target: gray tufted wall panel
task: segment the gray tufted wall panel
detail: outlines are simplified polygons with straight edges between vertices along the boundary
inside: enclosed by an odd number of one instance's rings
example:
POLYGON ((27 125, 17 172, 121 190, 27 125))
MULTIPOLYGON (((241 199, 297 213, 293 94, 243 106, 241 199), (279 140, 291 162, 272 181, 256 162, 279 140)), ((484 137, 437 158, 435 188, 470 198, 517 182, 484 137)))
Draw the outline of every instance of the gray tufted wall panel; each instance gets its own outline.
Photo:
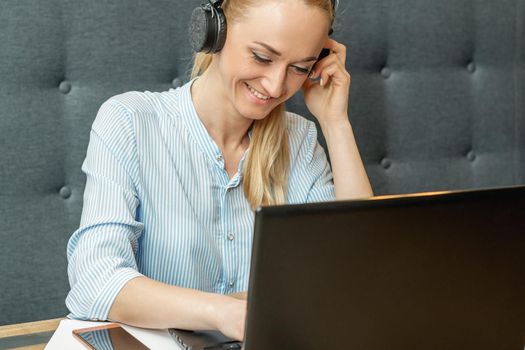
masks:
MULTIPOLYGON (((0 0, 0 324, 59 317, 68 313, 63 302, 68 290, 65 249, 68 238, 79 224, 85 178, 80 170, 87 146, 90 126, 101 103, 110 96, 129 90, 164 90, 186 81, 191 55, 186 35, 189 12, 201 1, 147 0, 82 1, 78 0, 0 0)), ((348 45, 348 66, 352 74, 350 117, 376 194, 401 193, 428 190, 469 188, 523 183, 525 179, 525 0, 342 0, 333 37, 348 45)), ((309 117, 298 95, 289 104, 289 108, 309 117)))
POLYGON ((525 1, 523 0, 518 3, 516 10, 516 15, 517 21, 516 26, 517 30, 515 36, 516 40, 515 57, 515 90, 514 90, 516 103, 514 116, 516 121, 515 138, 515 148, 517 169, 515 170, 517 183, 525 183, 525 1))
POLYGON ((64 301, 68 289, 65 250, 68 238, 78 226, 85 178, 80 169, 87 147, 90 126, 101 103, 110 96, 129 90, 165 90, 184 81, 191 54, 186 38, 187 16, 190 9, 177 1, 158 0, 94 1, 25 0, 21 1, 0 0, 0 234, 0 324, 64 316, 67 312, 64 301))
POLYGON ((444 0, 432 1, 410 0, 391 1, 379 0, 352 0, 341 4, 335 32, 348 45, 349 65, 352 75, 350 116, 375 192, 380 194, 509 185, 524 182, 523 133, 525 89, 524 82, 525 0, 464 1, 444 0))

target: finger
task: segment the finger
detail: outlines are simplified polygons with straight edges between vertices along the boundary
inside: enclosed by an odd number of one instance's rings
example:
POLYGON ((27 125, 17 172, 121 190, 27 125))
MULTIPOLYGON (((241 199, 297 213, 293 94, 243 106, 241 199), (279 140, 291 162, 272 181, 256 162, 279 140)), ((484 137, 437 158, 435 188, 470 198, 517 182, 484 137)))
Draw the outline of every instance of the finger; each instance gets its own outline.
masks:
POLYGON ((310 79, 306 79, 302 86, 303 91, 306 90, 307 90, 312 87, 312 86, 317 84, 319 82, 316 80, 310 79))
POLYGON ((321 81, 321 75, 319 75, 315 78, 312 78, 306 79, 302 86, 303 92, 306 91, 310 90, 310 88, 314 88, 315 86, 319 86, 321 81))
POLYGON ((309 80, 314 80, 319 78, 327 68, 327 67, 334 66, 338 67, 339 70, 346 72, 346 68, 344 66, 335 55, 332 55, 332 57, 327 57, 327 58, 323 60, 318 62, 314 68, 310 77, 309 76, 309 80))
POLYGON ((321 60, 316 63, 312 70, 313 75, 312 73, 311 75, 318 76, 319 74, 324 68, 333 64, 337 64, 343 69, 345 69, 344 65, 340 60, 335 54, 332 54, 328 56, 321 60))
POLYGON ((341 69, 346 69, 345 66, 345 62, 341 59, 345 57, 345 52, 337 54, 333 52, 326 57, 319 61, 315 64, 309 77, 310 78, 314 78, 318 77, 321 71, 326 67, 335 63, 339 64, 341 67, 341 69))
POLYGON ((330 38, 329 38, 325 44, 324 47, 330 49, 331 53, 334 53, 340 60, 344 65, 346 61, 346 50, 347 52, 346 46, 330 38))
POLYGON ((335 63, 326 67, 322 70, 321 75, 320 85, 325 86, 331 81, 337 86, 350 86, 351 77, 349 73, 344 69, 341 68, 339 63, 335 63))

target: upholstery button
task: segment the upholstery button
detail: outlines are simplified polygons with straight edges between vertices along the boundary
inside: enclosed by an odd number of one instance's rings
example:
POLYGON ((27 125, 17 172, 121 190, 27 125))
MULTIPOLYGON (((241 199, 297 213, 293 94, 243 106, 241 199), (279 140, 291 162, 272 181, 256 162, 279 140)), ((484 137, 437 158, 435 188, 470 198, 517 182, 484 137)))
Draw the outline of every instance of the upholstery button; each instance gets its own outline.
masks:
POLYGON ((469 151, 467 154, 467 159, 472 162, 476 160, 476 155, 473 151, 469 151))
POLYGON ((71 90, 71 83, 66 81, 62 81, 59 85, 59 91, 65 94, 69 93, 71 90))
POLYGON ((389 159, 385 158, 383 158, 380 163, 383 168, 386 169, 390 168, 391 164, 391 161, 389 159))
POLYGON ((172 80, 172 84, 175 88, 179 87, 183 85, 183 83, 181 79, 177 77, 172 80))
POLYGON ((381 72, 382 77, 386 79, 390 77, 391 73, 391 70, 389 68, 385 67, 383 69, 382 67, 380 74, 381 72))
POLYGON ((66 186, 64 186, 59 190, 59 194, 62 198, 66 199, 70 197, 72 193, 70 188, 66 186))
POLYGON ((473 73, 475 72, 476 68, 476 66, 474 62, 470 62, 467 66, 467 68, 468 72, 473 73))

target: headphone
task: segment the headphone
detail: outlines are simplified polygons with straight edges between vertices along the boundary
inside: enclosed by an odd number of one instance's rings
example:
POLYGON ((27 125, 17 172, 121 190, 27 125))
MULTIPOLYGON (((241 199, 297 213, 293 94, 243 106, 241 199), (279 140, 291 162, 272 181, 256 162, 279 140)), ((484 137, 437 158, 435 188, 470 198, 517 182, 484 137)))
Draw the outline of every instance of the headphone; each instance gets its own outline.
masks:
MULTIPOLYGON (((191 17, 189 30, 191 46, 195 52, 216 53, 220 51, 224 45, 226 38, 226 18, 221 7, 223 0, 208 0, 208 3, 201 5, 193 10, 191 17)), ((338 0, 331 0, 334 15, 337 7, 338 0)), ((330 27, 329 36, 334 32, 330 27)))

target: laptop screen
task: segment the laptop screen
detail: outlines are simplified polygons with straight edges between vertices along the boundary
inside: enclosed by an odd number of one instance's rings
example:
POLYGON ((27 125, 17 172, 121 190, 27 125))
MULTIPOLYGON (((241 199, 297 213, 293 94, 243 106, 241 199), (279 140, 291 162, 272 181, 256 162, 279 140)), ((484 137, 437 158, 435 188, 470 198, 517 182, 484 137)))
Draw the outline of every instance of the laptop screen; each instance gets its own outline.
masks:
POLYGON ((525 187, 493 189, 364 200, 266 207, 256 212, 245 343, 245 350, 288 349, 434 349, 524 349, 525 321, 525 187))

